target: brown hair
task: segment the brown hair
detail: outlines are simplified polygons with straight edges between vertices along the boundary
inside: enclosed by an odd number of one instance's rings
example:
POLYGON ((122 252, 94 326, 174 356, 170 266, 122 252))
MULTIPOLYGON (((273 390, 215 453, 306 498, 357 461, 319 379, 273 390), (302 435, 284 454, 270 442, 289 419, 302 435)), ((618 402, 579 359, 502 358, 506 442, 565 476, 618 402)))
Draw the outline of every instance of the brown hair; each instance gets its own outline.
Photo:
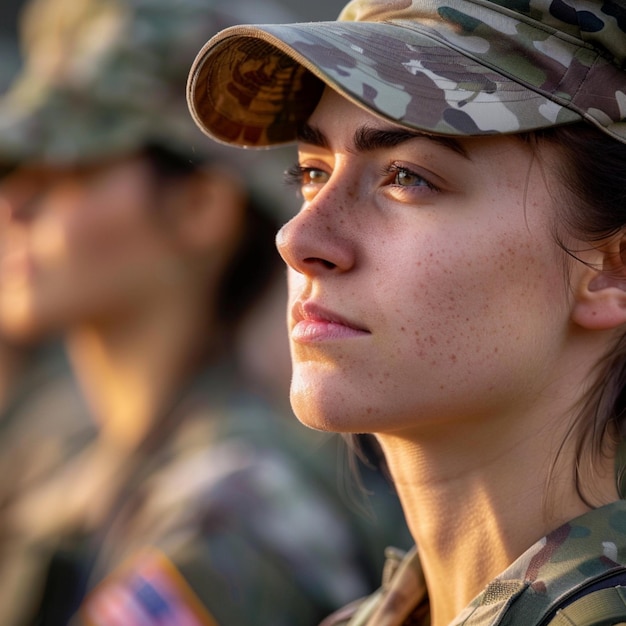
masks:
MULTIPOLYGON (((275 246, 275 235, 280 226, 280 221, 271 208, 269 200, 261 196, 258 191, 247 188, 244 226, 240 242, 229 265, 223 275, 218 295, 217 310, 218 319, 225 329, 234 329, 246 313, 265 292, 283 269, 283 264, 275 246)), ((143 151, 154 172, 156 180, 161 182, 189 176, 212 160, 200 157, 193 159, 176 152, 172 149, 155 144, 145 146, 143 151)))
MULTIPOLYGON (((540 146, 546 143, 556 148, 563 157, 556 172, 564 190, 566 202, 558 202, 560 226, 555 232, 558 243, 568 254, 579 261, 576 250, 569 248, 563 236, 570 236, 593 245, 619 234, 626 225, 626 144, 617 141, 589 125, 581 123, 539 131, 525 136, 540 146)), ((589 484, 599 455, 615 454, 626 432, 626 332, 597 365, 594 380, 581 401, 578 421, 572 431, 577 437, 576 485, 582 501, 592 506, 583 492, 582 483, 589 484)), ((618 453, 617 485, 621 497, 625 497, 620 478, 626 474, 626 465, 618 453)))

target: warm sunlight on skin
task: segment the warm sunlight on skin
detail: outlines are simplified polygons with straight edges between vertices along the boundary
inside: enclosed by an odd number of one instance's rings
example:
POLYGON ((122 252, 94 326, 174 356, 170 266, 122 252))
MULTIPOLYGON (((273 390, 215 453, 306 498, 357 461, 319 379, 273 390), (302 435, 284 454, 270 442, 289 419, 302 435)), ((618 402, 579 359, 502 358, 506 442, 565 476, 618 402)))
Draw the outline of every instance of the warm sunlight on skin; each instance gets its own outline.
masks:
MULTIPOLYGON (((278 234, 278 247, 289 268, 288 324, 293 364, 291 399, 298 418, 310 427, 342 432, 374 432, 383 446, 410 528, 418 546, 429 589, 434 626, 445 625, 494 577, 544 534, 587 510, 574 489, 572 449, 565 446, 554 474, 549 473, 572 422, 575 404, 593 365, 610 345, 611 332, 591 332, 577 325, 573 314, 585 266, 569 261, 553 237, 554 199, 544 177, 557 155, 545 152, 540 160, 521 139, 507 136, 457 140, 430 138, 403 130, 377 118, 327 89, 299 141, 299 166, 290 173, 304 194, 303 208, 278 234), (556 506, 546 510, 547 484, 556 506)), ((596 494, 603 503, 616 498, 609 459, 605 471, 606 482, 596 494)))
POLYGON ((212 305, 220 277, 241 237, 243 206, 240 192, 227 175, 204 172, 161 186, 147 157, 139 154, 77 167, 23 167, 0 181, 0 209, 5 212, 0 257, 0 325, 10 336, 30 339, 62 334, 83 391, 104 435, 131 449, 140 440, 186 374, 192 355, 217 332, 212 305))
POLYGON ((406 138, 357 148, 354 135, 362 129, 387 129, 391 127, 329 92, 310 120, 310 126, 323 134, 327 145, 299 144, 305 203, 302 210, 279 234, 279 250, 291 268, 290 329, 295 369, 291 397, 301 419, 312 427, 343 431, 397 432, 469 418, 483 420, 510 412, 522 413, 552 384, 569 303, 564 281, 563 252, 556 247, 548 227, 552 202, 539 168, 527 147, 517 139, 503 138, 458 141, 459 150, 426 138, 406 138))
POLYGON ((111 166, 64 170, 36 168, 19 171, 0 183, 0 196, 13 213, 4 226, 3 252, 0 267, 0 309, 3 323, 10 331, 25 334, 54 331, 80 321, 100 319, 119 314, 145 299, 155 282, 162 281, 156 268, 165 265, 164 256, 174 257, 172 253, 164 253, 169 243, 148 212, 153 201, 147 166, 138 159, 129 158, 111 166))

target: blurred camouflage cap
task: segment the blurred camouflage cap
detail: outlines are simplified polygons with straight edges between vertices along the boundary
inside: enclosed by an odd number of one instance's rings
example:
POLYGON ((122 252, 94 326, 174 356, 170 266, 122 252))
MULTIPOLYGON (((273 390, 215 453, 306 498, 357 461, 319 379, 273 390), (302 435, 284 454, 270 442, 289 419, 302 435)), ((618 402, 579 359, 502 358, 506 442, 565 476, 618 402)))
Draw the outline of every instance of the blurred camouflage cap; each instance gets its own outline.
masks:
POLYGON ((191 69, 187 95, 192 116, 206 134, 224 143, 255 148, 294 141, 297 127, 313 111, 325 83, 356 104, 381 117, 410 128, 448 135, 477 135, 521 132, 586 120, 621 142, 626 142, 626 0, 352 0, 334 22, 231 27, 217 35, 201 49, 191 69))
POLYGON ((184 93, 188 71, 198 49, 206 40, 221 29, 247 19, 283 19, 286 15, 270 3, 238 0, 31 0, 25 7, 20 23, 24 62, 22 70, 0 100, 0 159, 7 161, 35 160, 52 163, 70 163, 117 156, 155 143, 190 157, 216 153, 215 144, 206 139, 189 118, 184 93))

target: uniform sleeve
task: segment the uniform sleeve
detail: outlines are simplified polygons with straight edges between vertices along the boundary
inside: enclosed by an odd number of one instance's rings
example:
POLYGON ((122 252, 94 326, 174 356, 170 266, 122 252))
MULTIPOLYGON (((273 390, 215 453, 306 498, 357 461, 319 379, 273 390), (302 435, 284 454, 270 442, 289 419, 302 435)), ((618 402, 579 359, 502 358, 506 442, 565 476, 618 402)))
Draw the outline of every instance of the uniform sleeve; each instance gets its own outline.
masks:
POLYGON ((83 603, 80 623, 90 626, 175 626, 234 626, 252 624, 259 626, 315 626, 332 611, 366 591, 359 564, 353 559, 353 540, 340 512, 292 461, 277 450, 250 445, 239 440, 226 442, 173 464, 151 479, 140 508, 107 541, 119 564, 108 570, 83 603))

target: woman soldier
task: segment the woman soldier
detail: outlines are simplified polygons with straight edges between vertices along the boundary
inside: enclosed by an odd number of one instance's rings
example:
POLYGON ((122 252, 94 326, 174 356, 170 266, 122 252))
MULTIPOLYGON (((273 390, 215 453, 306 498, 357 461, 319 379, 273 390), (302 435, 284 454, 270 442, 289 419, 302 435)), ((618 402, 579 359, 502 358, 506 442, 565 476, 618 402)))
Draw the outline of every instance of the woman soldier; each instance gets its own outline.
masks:
POLYGON ((234 28, 220 33, 201 50, 191 71, 188 96, 194 118, 207 134, 222 142, 253 148, 298 141, 298 163, 288 175, 302 191, 303 209, 278 232, 278 249, 289 267, 289 330, 294 371, 290 399, 300 420, 314 429, 375 433, 386 455, 417 548, 390 566, 381 591, 324 623, 378 626, 406 624, 443 625, 549 624, 608 624, 626 621, 623 581, 626 564, 626 503, 621 500, 619 451, 623 433, 626 300, 626 7, 621 0, 356 0, 348 4, 336 22, 234 28))

